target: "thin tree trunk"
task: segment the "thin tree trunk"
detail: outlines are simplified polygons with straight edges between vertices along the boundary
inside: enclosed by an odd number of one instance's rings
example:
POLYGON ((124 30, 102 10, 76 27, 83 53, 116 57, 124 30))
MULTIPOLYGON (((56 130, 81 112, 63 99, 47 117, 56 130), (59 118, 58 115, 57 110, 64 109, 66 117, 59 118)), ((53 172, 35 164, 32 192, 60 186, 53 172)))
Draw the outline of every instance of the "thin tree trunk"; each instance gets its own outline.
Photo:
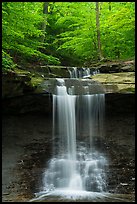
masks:
POLYGON ((99 2, 96 2, 96 23, 97 37, 98 51, 98 56, 99 60, 103 59, 101 48, 100 32, 100 25, 99 14, 100 16, 99 7, 99 2))
POLYGON ((45 34, 47 22, 47 20, 48 8, 49 2, 44 2, 43 5, 43 14, 45 15, 44 20, 42 24, 42 26, 43 34, 41 38, 41 42, 44 43, 45 38, 45 34))
POLYGON ((109 2, 109 11, 111 11, 111 2, 109 2))

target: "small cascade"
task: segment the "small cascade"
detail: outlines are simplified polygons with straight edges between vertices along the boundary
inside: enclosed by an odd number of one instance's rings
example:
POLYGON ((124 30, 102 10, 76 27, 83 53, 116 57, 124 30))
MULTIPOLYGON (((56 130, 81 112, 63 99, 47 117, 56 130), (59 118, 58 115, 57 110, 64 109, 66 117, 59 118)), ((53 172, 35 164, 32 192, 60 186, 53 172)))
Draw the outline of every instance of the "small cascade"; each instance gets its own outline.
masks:
POLYGON ((70 78, 87 78, 91 76, 99 73, 99 69, 84 68, 71 67, 71 68, 68 69, 68 70, 70 74, 70 78))
MULTIPOLYGON (((105 169, 107 165, 107 161, 103 154, 97 151, 94 145, 94 138, 102 136, 103 132, 103 123, 104 101, 104 94, 84 95, 69 95, 66 88, 64 79, 57 79, 56 94, 57 95, 53 94, 53 138, 55 142, 53 149, 53 157, 49 162, 49 166, 45 171, 43 175, 43 187, 42 191, 46 193, 50 193, 60 190, 64 191, 97 192, 106 192, 106 180, 105 169), (85 135, 85 141, 80 139, 81 135, 85 135)), ((70 92, 74 92, 71 89, 70 92)))

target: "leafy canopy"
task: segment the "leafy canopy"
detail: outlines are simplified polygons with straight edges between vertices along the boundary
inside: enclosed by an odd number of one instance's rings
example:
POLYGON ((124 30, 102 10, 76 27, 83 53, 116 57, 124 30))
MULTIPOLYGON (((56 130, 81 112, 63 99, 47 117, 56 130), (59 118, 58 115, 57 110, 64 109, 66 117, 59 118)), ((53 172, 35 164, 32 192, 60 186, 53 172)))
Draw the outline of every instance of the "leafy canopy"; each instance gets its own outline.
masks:
POLYGON ((53 56, 49 56, 41 52, 40 49, 46 46, 46 43, 44 44, 41 43, 40 38, 43 34, 43 32, 41 29, 41 25, 44 19, 43 12, 42 14, 42 9, 43 3, 39 2, 40 3, 34 2, 3 2, 2 5, 2 46, 3 50, 15 58, 16 61, 16 56, 21 56, 21 59, 29 60, 31 58, 34 60, 44 60, 49 63, 58 63, 58 59, 54 58, 53 56))
MULTIPOLYGON (((43 62, 46 64, 58 64, 61 62, 62 65, 81 65, 90 64, 92 61, 97 60, 97 51, 98 53, 97 44, 96 11, 96 2, 48 2, 48 13, 43 15, 43 8, 44 2, 2 2, 2 45, 4 61, 2 66, 9 67, 8 63, 8 59, 12 60, 16 63, 17 62, 22 61, 43 62), (46 30, 42 31, 42 24, 46 23, 46 30), (41 41, 42 35, 44 38, 44 43, 41 41)), ((120 59, 126 59, 133 58, 135 54, 135 2, 99 2, 100 14, 100 37, 102 53, 104 57, 111 60, 120 59)))
MULTIPOLYGON (((54 29, 56 30, 56 36, 53 42, 56 46, 58 54, 63 58, 63 57, 71 63, 82 64, 87 61, 97 60, 97 40, 96 19, 95 2, 56 2, 54 6, 53 12, 56 17, 54 22, 52 21, 54 29)), ((126 59, 134 57, 135 51, 135 4, 134 2, 99 2, 100 8, 100 24, 101 44, 103 56, 110 59, 126 59), (109 7, 111 3, 111 10, 109 7)))

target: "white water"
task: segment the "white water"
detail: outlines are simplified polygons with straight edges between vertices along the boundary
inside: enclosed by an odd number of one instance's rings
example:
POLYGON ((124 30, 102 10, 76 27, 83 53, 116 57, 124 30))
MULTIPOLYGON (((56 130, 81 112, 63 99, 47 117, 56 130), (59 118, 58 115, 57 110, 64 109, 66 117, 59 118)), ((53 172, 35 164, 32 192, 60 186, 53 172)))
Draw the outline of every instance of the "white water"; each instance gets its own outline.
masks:
POLYGON ((69 68, 70 78, 87 78, 91 76, 92 75, 98 74, 99 72, 99 70, 96 70, 92 71, 92 69, 88 68, 82 68, 72 67, 70 70, 69 68))
POLYGON ((85 194, 85 192, 102 192, 106 191, 106 182, 105 167, 107 164, 105 157, 94 148, 93 139, 96 137, 101 137, 103 133, 103 122, 104 100, 104 94, 100 94, 79 96, 71 95, 67 94, 65 83, 63 79, 57 79, 59 86, 56 87, 56 91, 57 95, 53 95, 53 137, 58 141, 54 145, 54 153, 53 157, 49 162, 49 166, 45 171, 43 175, 43 187, 42 191, 48 195, 57 192, 68 192, 69 195, 73 190, 73 194, 79 195, 85 194), (81 135, 85 135, 86 141, 81 143, 79 140, 81 135))

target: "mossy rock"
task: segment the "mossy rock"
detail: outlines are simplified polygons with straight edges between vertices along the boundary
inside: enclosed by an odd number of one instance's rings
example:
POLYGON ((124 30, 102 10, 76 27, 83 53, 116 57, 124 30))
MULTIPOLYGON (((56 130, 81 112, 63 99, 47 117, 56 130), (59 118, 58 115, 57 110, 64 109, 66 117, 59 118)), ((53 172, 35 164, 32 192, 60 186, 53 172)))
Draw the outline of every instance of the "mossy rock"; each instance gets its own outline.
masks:
POLYGON ((120 93, 135 93, 135 87, 130 87, 122 89, 121 88, 120 93))
POLYGON ((52 74, 56 76, 65 78, 70 77, 70 75, 67 69, 65 68, 61 68, 57 66, 58 67, 50 67, 50 72, 51 76, 52 74))

